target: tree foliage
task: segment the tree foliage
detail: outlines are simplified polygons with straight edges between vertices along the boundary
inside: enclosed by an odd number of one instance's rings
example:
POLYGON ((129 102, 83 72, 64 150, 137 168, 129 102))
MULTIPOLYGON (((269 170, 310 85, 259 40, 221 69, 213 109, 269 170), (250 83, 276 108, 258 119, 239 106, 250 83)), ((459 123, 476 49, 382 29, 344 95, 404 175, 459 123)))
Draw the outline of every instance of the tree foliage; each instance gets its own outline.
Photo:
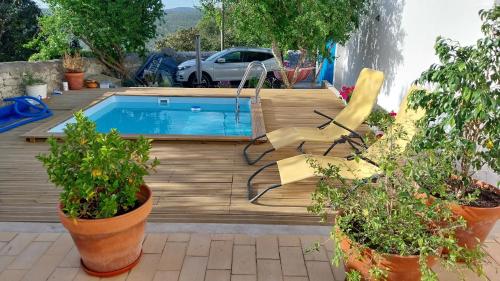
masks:
POLYGON ((426 112, 425 118, 422 122, 423 137, 418 140, 418 149, 440 149, 452 153, 459 166, 458 171, 461 175, 466 187, 472 175, 486 164, 490 166, 495 172, 500 173, 500 87, 499 61, 500 45, 500 7, 496 6, 493 10, 481 11, 480 15, 483 20, 482 30, 484 37, 478 40, 475 45, 463 46, 453 40, 438 37, 435 47, 440 63, 432 65, 428 70, 424 71, 418 80, 420 84, 431 84, 432 90, 428 91, 416 91, 409 98, 411 106, 424 108, 426 112))
POLYGON ((315 55, 317 51, 324 57, 329 57, 326 43, 332 41, 342 44, 346 42, 359 25, 361 17, 366 10, 369 0, 264 0, 260 1, 250 0, 226 0, 226 5, 234 11, 234 16, 230 18, 232 27, 234 26, 237 38, 249 41, 271 46, 282 72, 285 84, 288 88, 296 81, 296 75, 291 81, 287 81, 283 67, 282 54, 288 50, 301 50, 301 55, 295 73, 298 74, 298 69, 309 55, 315 55))
POLYGON ((23 46, 38 32, 37 18, 41 16, 41 11, 33 1, 29 0, 2 0, 0 3, 0 61, 4 61, 27 60, 34 51, 27 46, 23 46))
POLYGON ((111 1, 89 0, 85 1, 69 0, 46 0, 53 15, 46 16, 53 19, 44 18, 40 23, 44 31, 37 39, 40 53, 53 53, 45 50, 54 46, 58 46, 61 41, 73 36, 85 43, 102 63, 120 76, 127 78, 128 74, 124 64, 126 52, 136 52, 143 53, 148 39, 155 37, 156 33, 156 21, 163 13, 161 0, 119 0, 111 1), (54 42, 53 45, 45 46, 44 41, 54 42))

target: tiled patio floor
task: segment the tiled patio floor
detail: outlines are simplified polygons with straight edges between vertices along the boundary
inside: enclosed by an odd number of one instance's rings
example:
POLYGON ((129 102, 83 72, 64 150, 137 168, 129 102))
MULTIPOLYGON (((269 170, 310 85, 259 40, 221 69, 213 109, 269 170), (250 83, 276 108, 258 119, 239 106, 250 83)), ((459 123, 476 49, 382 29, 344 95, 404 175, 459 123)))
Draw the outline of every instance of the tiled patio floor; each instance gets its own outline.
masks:
MULTIPOLYGON (((175 281, 324 281, 344 280, 344 270, 331 265, 329 261, 331 254, 331 243, 324 243, 319 252, 304 253, 315 241, 326 242, 325 236, 262 235, 256 236, 224 234, 149 233, 144 242, 144 254, 138 266, 128 273, 104 280, 175 281)), ((8 281, 25 280, 29 281, 46 280, 101 280, 87 275, 79 268, 79 255, 69 235, 58 233, 30 233, 0 232, 0 281, 8 281)), ((494 240, 489 240, 484 244, 489 256, 485 267, 488 280, 500 280, 500 247, 500 235, 494 240)), ((457 273, 446 272, 442 268, 436 267, 441 280, 458 280, 457 273)), ((482 280, 472 274, 466 274, 466 280, 482 280)))

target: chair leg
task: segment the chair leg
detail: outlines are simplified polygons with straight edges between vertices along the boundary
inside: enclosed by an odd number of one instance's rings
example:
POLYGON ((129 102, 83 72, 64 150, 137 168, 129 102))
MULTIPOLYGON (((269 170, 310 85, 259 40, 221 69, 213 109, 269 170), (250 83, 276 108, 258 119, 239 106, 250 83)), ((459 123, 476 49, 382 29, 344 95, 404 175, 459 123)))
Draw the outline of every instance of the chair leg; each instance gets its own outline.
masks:
POLYGON ((305 141, 301 142, 297 148, 297 152, 298 151, 303 154, 305 154, 305 152, 303 148, 303 146, 305 143, 305 141))
POLYGON ((329 148, 324 152, 323 156, 325 156, 338 144, 343 143, 346 141, 342 139, 337 139, 339 140, 335 140, 329 148))
POLYGON ((269 191, 278 187, 283 186, 280 184, 275 184, 265 189, 265 190, 254 196, 253 197, 254 191, 253 193, 254 188, 252 182, 253 179, 260 173, 265 169, 271 166, 277 165, 277 162, 273 162, 268 164, 267 164, 260 168, 250 176, 247 182, 248 194, 248 198, 250 202, 251 203, 252 203, 269 191))
POLYGON ((243 154, 247 164, 252 165, 259 161, 261 159, 267 154, 275 150, 274 148, 266 150, 254 160, 251 160, 247 152, 250 147, 256 143, 256 141, 260 139, 265 137, 267 135, 261 135, 251 140, 245 147, 243 151, 243 154))

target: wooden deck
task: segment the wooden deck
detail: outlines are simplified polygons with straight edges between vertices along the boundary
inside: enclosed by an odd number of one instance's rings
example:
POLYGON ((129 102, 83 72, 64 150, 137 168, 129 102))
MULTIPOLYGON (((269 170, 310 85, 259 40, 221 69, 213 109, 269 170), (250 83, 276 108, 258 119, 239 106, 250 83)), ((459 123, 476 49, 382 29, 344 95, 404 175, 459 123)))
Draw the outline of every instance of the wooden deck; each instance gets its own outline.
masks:
MULTIPOLYGON (((312 179, 296 184, 288 185, 267 194, 256 204, 248 204, 246 183, 247 179, 260 165, 249 166, 243 161, 242 150, 245 143, 229 142, 178 141, 161 141, 153 143, 152 156, 158 157, 161 163, 156 174, 147 177, 146 182, 154 191, 154 207, 150 220, 158 222, 200 222, 298 224, 319 224, 318 218, 308 213, 306 209, 310 202, 310 194, 314 189, 317 180, 312 179)), ((58 221, 56 214, 56 206, 59 190, 50 183, 42 166, 35 158, 37 154, 47 151, 48 145, 44 142, 29 143, 25 141, 24 134, 33 129, 88 105, 106 93, 102 90, 69 92, 61 96, 56 96, 47 102, 56 115, 52 118, 20 127, 0 135, 0 221, 40 221, 53 222, 58 221)), ((342 103, 327 89, 309 90, 263 90, 261 93, 263 113, 267 132, 285 126, 316 126, 325 120, 312 112, 315 108, 333 116, 343 108, 342 103)), ((235 89, 201 89, 131 88, 112 90, 132 94, 145 93, 158 93, 172 95, 205 95, 234 96, 235 89)), ((275 160, 296 155, 294 147, 281 150, 263 159, 262 164, 275 160)), ((276 170, 271 170, 258 178, 257 183, 262 184, 276 183, 279 179, 276 170)), ((326 149, 329 144, 305 145, 306 151, 314 153, 326 149)), ((349 153, 347 146, 340 146, 333 151, 332 155, 345 155, 349 153)), ((243 96, 253 96, 253 91, 243 91, 243 96)), ((259 152, 266 148, 267 143, 258 147, 259 152)))

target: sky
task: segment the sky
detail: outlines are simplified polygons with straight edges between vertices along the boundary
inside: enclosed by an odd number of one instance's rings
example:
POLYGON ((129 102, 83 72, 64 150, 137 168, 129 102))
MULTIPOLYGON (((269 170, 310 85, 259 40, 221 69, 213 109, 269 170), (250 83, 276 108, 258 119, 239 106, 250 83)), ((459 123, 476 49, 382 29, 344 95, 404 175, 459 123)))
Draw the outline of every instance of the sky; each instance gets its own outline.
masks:
MULTIPOLYGON (((199 0, 162 0, 163 3, 165 7, 165 9, 168 9, 178 7, 192 7, 196 5, 199 5, 199 0)), ((41 0, 33 0, 41 7, 45 8, 48 6, 41 0)))

